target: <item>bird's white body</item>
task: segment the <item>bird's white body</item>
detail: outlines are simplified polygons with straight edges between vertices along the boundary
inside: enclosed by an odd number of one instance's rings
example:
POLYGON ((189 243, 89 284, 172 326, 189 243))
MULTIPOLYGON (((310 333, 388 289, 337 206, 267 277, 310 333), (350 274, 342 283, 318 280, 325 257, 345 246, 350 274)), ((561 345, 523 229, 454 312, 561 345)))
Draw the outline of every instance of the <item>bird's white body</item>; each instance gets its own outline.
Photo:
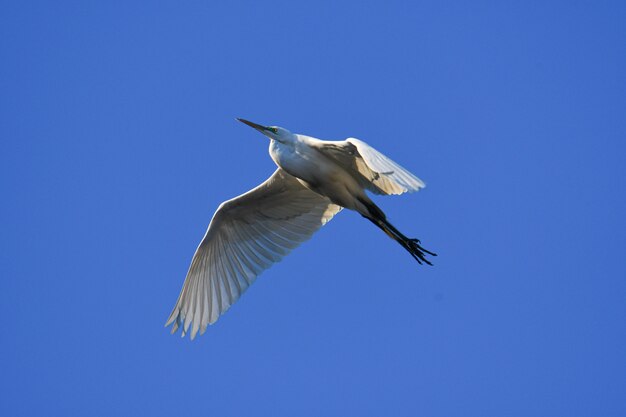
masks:
POLYGON ((172 333, 182 326, 184 335, 191 327, 191 339, 198 331, 202 333, 224 313, 254 281, 261 272, 280 260, 330 220, 343 208, 354 210, 369 220, 404 247, 418 262, 431 263, 425 257, 425 253, 434 255, 421 247, 416 239, 409 239, 388 222, 384 213, 374 204, 365 191, 385 195, 416 191, 424 187, 424 183, 408 171, 364 142, 353 138, 342 141, 325 141, 299 134, 294 134, 280 127, 267 127, 240 119, 244 123, 258 130, 270 139, 269 154, 279 167, 270 178, 252 190, 221 204, 215 213, 205 234, 194 255, 179 298, 165 326, 173 324, 172 333))
POLYGON ((323 146, 339 142, 325 141, 299 134, 292 134, 290 138, 282 141, 271 139, 269 148, 269 152, 272 158, 277 165, 291 175, 295 177, 305 186, 311 190, 330 199, 333 203, 346 208, 361 212, 365 209, 356 197, 367 198, 363 189, 353 177, 331 157, 322 152, 323 146))

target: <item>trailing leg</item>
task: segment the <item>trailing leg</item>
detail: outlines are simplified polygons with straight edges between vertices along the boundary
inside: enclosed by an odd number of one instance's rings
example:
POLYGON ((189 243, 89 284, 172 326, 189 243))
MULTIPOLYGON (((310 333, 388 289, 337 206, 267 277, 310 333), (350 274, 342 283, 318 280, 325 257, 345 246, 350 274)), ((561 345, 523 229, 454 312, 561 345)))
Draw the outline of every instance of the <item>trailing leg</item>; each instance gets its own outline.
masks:
POLYGON ((388 221, 384 220, 384 221, 365 216, 364 216, 382 230, 390 237, 404 247, 419 264, 424 264, 433 265, 425 256, 428 254, 433 256, 437 256, 436 254, 427 250, 420 245, 420 240, 408 238, 395 229, 388 221))
POLYGON ((432 256, 437 256, 436 254, 421 247, 419 240, 409 238, 403 234, 388 221, 384 213, 381 209, 376 206, 373 202, 363 199, 359 200, 367 207, 367 214, 360 213, 382 230, 391 238, 397 242, 406 249, 419 264, 425 263, 432 266, 432 263, 425 257, 427 253, 432 256))

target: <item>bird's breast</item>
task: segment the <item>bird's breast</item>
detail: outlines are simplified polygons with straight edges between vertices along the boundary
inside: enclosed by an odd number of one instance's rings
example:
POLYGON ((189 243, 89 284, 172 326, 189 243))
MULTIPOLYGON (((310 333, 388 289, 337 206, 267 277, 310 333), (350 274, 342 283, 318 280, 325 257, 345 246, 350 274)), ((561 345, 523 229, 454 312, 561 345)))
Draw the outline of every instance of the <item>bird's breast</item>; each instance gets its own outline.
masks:
POLYGON ((273 140, 270 149, 270 154, 275 163, 284 170, 290 174, 308 183, 312 184, 332 178, 337 167, 330 161, 314 149, 304 146, 306 145, 295 146, 291 144, 283 144, 273 140))

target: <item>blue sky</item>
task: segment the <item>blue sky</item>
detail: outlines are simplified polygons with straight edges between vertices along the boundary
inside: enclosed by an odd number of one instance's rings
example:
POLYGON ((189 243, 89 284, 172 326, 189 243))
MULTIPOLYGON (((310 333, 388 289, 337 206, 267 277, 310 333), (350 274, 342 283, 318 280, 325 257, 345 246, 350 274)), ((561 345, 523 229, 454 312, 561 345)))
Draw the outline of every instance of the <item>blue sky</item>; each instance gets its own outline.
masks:
POLYGON ((4 2, 0 19, 0 157, 3 232, 0 236, 0 313, 5 320, 1 340, 0 414, 10 416, 53 415, 248 416, 626 416, 626 197, 624 189, 626 144, 626 7, 624 2, 128 2, 105 2, 4 2), (170 335, 163 325, 179 292, 192 254, 218 204, 257 185, 274 171, 264 137, 234 120, 238 116, 326 139, 358 137, 386 153, 421 177, 429 186, 418 194, 375 199, 396 226, 440 254, 432 268, 419 267, 400 246, 355 213, 343 212, 285 260, 264 273, 234 307, 195 342, 170 335))

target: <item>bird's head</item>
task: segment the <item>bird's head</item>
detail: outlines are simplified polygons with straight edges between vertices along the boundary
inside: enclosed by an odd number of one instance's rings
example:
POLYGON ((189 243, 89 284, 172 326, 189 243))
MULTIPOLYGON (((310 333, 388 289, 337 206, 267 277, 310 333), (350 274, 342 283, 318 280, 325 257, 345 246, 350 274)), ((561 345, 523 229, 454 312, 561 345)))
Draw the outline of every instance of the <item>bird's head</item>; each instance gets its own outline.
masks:
POLYGON ((240 118, 236 118, 241 122, 255 129, 260 132, 264 135, 271 139, 276 140, 282 143, 287 143, 292 142, 293 134, 288 130, 284 128, 276 126, 265 126, 240 118))

